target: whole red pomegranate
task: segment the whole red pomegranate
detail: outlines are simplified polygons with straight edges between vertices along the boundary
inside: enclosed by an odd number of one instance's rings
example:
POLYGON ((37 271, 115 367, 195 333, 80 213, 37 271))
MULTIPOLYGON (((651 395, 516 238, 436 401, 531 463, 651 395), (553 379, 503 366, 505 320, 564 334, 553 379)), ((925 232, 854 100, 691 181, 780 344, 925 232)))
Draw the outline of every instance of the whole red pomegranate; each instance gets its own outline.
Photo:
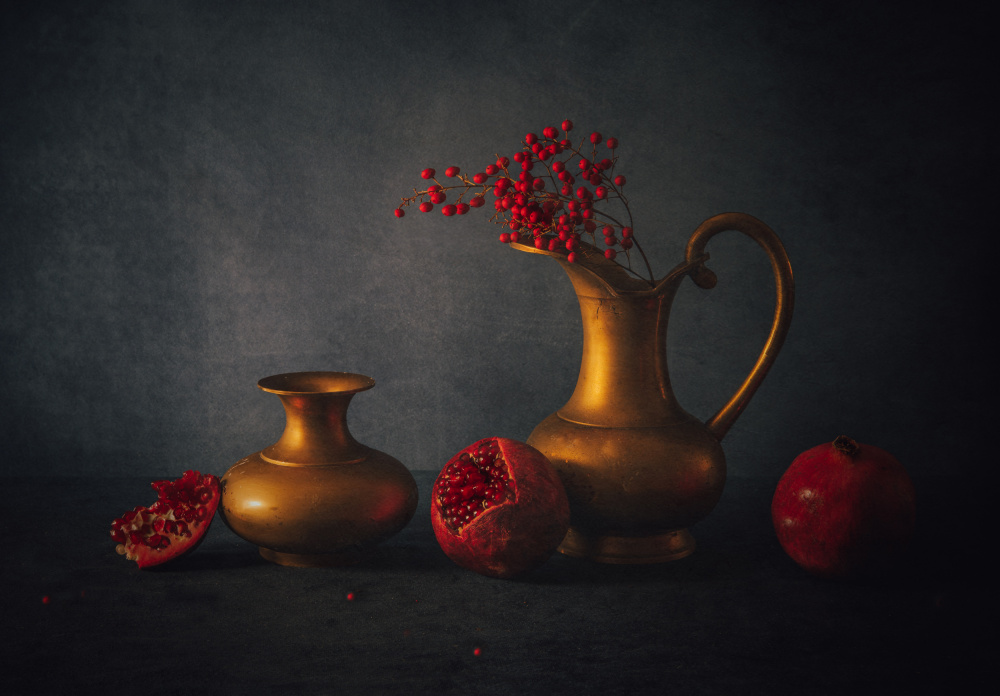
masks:
POLYGON ((117 544, 116 550, 130 560, 136 561, 140 569, 162 564, 193 550, 201 541, 211 524, 220 500, 219 481, 215 475, 203 475, 196 471, 189 470, 180 478, 174 481, 162 480, 151 484, 158 494, 158 500, 148 507, 137 506, 112 522, 111 537, 117 544))
POLYGON ((500 578, 512 578, 538 566, 551 556, 568 532, 570 512, 566 492, 555 470, 545 456, 529 445, 509 439, 493 437, 479 441, 459 452, 446 464, 434 484, 431 505, 431 520, 436 537, 445 554, 458 565, 484 575, 500 578))
POLYGON ((772 519, 779 542, 788 555, 802 567, 814 574, 826 577, 847 577, 887 570, 909 543, 915 529, 915 490, 909 475, 895 457, 878 447, 860 444, 844 435, 835 440, 808 450, 797 457, 779 481, 772 503, 772 519))

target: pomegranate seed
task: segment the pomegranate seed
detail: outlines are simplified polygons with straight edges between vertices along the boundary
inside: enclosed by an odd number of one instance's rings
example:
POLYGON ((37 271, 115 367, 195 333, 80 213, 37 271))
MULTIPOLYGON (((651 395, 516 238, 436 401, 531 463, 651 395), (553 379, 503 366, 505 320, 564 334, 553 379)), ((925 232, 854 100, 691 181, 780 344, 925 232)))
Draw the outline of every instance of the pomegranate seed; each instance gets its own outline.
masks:
POLYGON ((436 171, 432 168, 425 168, 421 173, 421 177, 424 179, 432 179, 435 175, 436 171))

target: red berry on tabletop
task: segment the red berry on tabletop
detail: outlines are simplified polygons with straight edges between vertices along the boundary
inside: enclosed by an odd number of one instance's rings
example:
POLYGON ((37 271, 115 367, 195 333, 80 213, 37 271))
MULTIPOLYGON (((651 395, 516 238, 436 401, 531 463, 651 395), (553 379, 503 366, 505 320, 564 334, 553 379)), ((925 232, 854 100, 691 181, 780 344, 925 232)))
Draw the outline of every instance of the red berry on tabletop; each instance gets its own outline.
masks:
POLYGON ((403 209, 402 208, 398 208, 396 209, 395 209, 394 213, 397 218, 401 218, 404 217, 405 213, 403 209))
POLYGON ((564 132, 568 132, 573 129, 573 125, 572 121, 568 120, 564 120, 561 125, 561 127, 564 132))
POLYGON ((460 172, 460 168, 457 166, 450 166, 445 171, 445 175, 448 177, 456 177, 460 172))
POLYGON ((421 173, 421 177, 424 179, 432 179, 435 175, 436 171, 432 168, 425 168, 421 173))

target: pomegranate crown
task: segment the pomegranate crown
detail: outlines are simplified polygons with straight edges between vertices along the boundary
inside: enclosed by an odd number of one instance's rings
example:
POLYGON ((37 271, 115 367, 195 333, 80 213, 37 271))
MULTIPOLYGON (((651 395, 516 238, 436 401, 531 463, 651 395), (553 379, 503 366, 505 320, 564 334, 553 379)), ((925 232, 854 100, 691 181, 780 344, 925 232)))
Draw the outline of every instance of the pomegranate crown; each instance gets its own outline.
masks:
POLYGON ((426 167, 420 175, 428 183, 423 189, 414 188, 412 196, 402 198, 395 210, 396 217, 401 218, 412 204, 421 212, 428 213, 438 207, 445 217, 463 216, 473 208, 487 207, 487 200, 491 198, 493 211, 489 221, 502 226, 499 242, 531 244, 540 249, 563 254, 570 263, 579 262, 578 250, 586 243, 631 273, 653 283, 653 274, 647 259, 634 234, 631 212, 625 192, 626 177, 617 172, 619 139, 594 132, 574 144, 569 135, 574 123, 566 119, 559 127, 549 126, 541 129, 541 135, 531 132, 523 137, 520 148, 510 157, 496 155, 496 160, 470 176, 456 165, 445 168, 443 183, 435 169, 426 167), (644 266, 642 275, 633 269, 633 254, 637 254, 644 266), (617 217, 610 212, 612 204, 618 205, 617 217), (599 245, 598 234, 604 239, 599 245))

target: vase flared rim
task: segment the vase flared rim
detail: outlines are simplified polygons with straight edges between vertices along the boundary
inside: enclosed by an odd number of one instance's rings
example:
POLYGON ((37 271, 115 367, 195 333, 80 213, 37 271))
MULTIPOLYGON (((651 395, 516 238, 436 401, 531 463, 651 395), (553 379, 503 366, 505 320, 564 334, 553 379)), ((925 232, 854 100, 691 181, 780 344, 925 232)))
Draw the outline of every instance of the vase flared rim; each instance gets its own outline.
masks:
POLYGON ((278 374, 260 379, 257 384, 260 389, 267 392, 280 395, 329 394, 352 394, 371 389, 375 384, 374 379, 365 375, 355 373, 324 371, 309 371, 278 374))

